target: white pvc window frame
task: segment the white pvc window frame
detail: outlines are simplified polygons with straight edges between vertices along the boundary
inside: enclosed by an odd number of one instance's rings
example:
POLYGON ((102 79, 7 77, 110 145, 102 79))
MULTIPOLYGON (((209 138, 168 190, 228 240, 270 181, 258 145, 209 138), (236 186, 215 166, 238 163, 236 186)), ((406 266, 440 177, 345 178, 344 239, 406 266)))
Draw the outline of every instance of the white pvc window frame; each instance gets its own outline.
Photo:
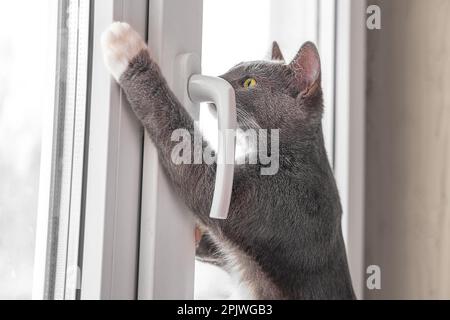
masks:
POLYGON ((335 89, 335 161, 334 166, 337 183, 340 193, 343 211, 343 231, 346 242, 350 271, 356 296, 360 299, 364 298, 365 275, 364 258, 365 166, 365 104, 366 82, 366 12, 367 4, 365 0, 338 0, 336 8, 336 66, 335 89))
MULTIPOLYGON (((192 299, 194 294, 194 265, 195 259, 194 218, 187 207, 174 191, 169 180, 164 173, 155 147, 146 134, 144 149, 141 228, 140 247, 138 299, 192 299)), ((180 78, 176 62, 178 57, 183 54, 190 53, 196 54, 201 60, 202 34, 202 17, 203 9, 202 0, 150 0, 149 11, 149 45, 151 49, 152 56, 158 64, 169 85, 185 107, 189 108, 189 101, 184 99, 187 88, 180 87, 175 81, 180 78)))
MULTIPOLYGON (((175 60, 179 54, 194 53, 201 57, 201 41, 202 1, 166 0, 114 0, 95 2, 93 17, 92 93, 90 107, 89 145, 84 226, 84 244, 82 254, 82 268, 81 299, 192 299, 193 293, 195 248, 193 218, 186 207, 173 191, 160 165, 156 149, 145 133, 145 141, 142 127, 134 115, 118 85, 113 81, 103 62, 100 44, 101 33, 114 21, 126 21, 144 37, 148 28, 149 40, 152 56, 158 63, 169 85, 174 88, 176 76, 175 60)), ((174 89, 176 95, 184 94, 174 89)))
POLYGON ((100 43, 101 35, 113 21, 126 21, 145 38, 146 37, 148 4, 147 0, 94 1, 93 15, 92 56, 92 82, 90 108, 89 144, 87 167, 86 196, 85 204, 83 249, 80 255, 82 259, 81 299, 95 300, 122 299, 137 299, 139 236, 141 191, 143 145, 143 128, 131 110, 125 96, 104 65, 100 43))

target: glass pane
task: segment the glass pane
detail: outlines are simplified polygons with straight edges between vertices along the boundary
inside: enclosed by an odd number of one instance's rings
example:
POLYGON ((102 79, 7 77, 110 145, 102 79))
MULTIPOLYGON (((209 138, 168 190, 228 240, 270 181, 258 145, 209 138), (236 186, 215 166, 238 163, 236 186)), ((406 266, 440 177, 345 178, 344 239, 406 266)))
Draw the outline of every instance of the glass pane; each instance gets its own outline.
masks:
POLYGON ((0 299, 30 299, 32 292, 36 221, 38 207, 39 181, 43 119, 54 99, 54 70, 56 46, 56 35, 55 20, 57 16, 57 0, 16 0, 16 1, 0 1, 0 174, 1 178, 0 183, 0 299))

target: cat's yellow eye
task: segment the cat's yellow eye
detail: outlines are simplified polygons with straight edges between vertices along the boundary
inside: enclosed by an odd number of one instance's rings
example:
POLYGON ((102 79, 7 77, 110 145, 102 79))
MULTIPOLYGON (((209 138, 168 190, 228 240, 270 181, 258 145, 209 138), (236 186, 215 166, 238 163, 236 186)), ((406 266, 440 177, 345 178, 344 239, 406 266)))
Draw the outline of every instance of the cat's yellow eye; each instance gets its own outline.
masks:
POLYGON ((245 80, 244 84, 244 88, 251 88, 255 87, 257 83, 255 79, 253 78, 249 78, 245 80))

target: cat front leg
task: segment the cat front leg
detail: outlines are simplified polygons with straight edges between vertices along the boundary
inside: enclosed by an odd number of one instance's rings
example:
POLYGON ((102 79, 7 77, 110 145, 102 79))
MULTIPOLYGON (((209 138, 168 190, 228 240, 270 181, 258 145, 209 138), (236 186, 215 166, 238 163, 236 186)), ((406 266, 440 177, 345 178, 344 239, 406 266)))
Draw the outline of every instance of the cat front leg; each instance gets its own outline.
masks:
POLYGON ((156 63, 151 59, 149 51, 143 39, 128 24, 119 22, 111 25, 102 38, 102 44, 105 62, 112 75, 118 82, 124 91, 134 112, 145 128, 158 149, 161 162, 173 184, 188 205, 199 217, 202 221, 207 222, 213 194, 216 165, 204 164, 175 164, 172 160, 172 151, 179 141, 173 141, 172 136, 175 130, 181 129, 190 133, 192 148, 194 144, 194 125, 193 120, 169 88, 156 63))

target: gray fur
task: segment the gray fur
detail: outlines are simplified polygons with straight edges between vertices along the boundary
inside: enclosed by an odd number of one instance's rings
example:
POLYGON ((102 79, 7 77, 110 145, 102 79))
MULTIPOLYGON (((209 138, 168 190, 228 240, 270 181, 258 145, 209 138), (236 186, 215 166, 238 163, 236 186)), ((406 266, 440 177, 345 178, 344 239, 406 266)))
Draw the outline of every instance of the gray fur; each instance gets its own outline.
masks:
POLYGON ((302 59, 287 65, 283 63, 262 61, 241 63, 222 76, 235 88, 237 108, 252 116, 253 121, 239 121, 241 126, 249 127, 253 123, 264 129, 280 129, 280 170, 275 176, 261 176, 259 165, 242 165, 236 167, 232 198, 228 220, 213 220, 208 217, 212 200, 216 165, 174 165, 171 160, 171 150, 176 143, 170 139, 173 130, 183 128, 193 132, 194 126, 192 119, 171 92, 158 67, 150 58, 147 51, 143 51, 131 61, 128 70, 122 75, 120 82, 137 116, 158 148, 161 161, 174 186, 195 214, 200 224, 207 229, 216 246, 226 255, 225 260, 232 263, 228 268, 239 268, 244 282, 248 283, 255 298, 262 299, 353 299, 354 295, 348 268, 341 228, 341 206, 337 189, 324 147, 321 124, 322 110, 322 92, 320 86, 320 74, 312 74, 310 68, 316 67, 311 59, 318 59, 314 45, 307 43, 295 59, 302 59), (258 80, 255 88, 245 89, 242 84, 248 76, 258 80))

